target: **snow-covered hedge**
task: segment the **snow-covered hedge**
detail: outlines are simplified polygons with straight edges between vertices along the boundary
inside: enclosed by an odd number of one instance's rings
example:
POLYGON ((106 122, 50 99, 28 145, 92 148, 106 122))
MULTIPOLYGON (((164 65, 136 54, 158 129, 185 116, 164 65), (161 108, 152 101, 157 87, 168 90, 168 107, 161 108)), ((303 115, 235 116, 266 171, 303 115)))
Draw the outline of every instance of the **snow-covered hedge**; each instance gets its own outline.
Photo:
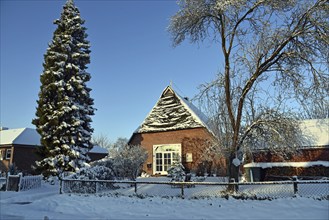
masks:
POLYGON ((83 168, 78 171, 78 172, 71 175, 67 177, 67 179, 71 179, 90 180, 113 180, 115 175, 114 174, 113 170, 107 167, 103 166, 95 165, 97 166, 92 166, 88 168, 83 168))
POLYGON ((115 188, 112 183, 100 182, 96 182, 92 180, 113 180, 114 180, 115 176, 113 170, 109 168, 104 166, 103 166, 98 165, 87 168, 83 168, 78 171, 78 172, 71 175, 66 178, 66 179, 87 180, 91 180, 91 181, 82 181, 84 182, 76 181, 68 182, 66 183, 71 185, 67 186, 63 186, 69 188, 71 192, 78 193, 93 193, 100 192, 104 189, 106 189, 115 188))
POLYGON ((137 176, 143 173, 141 169, 143 164, 147 158, 147 151, 139 145, 126 145, 115 151, 113 151, 111 157, 107 157, 98 161, 92 163, 92 166, 103 166, 108 168, 112 170, 114 174, 117 179, 125 179, 136 180, 137 176))

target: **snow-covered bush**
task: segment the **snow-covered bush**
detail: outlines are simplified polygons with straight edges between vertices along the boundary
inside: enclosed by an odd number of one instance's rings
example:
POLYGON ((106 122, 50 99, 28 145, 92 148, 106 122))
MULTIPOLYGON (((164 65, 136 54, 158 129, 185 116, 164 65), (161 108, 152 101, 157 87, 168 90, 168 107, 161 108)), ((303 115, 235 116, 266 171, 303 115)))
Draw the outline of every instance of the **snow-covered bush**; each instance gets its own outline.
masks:
POLYGON ((114 173, 115 175, 115 171, 113 163, 113 158, 110 156, 106 156, 106 157, 96 161, 91 162, 90 164, 92 167, 99 166, 103 166, 108 168, 112 170, 114 173))
POLYGON ((174 162, 171 167, 167 170, 168 174, 172 179, 172 181, 174 181, 183 182, 185 179, 186 174, 185 173, 184 169, 185 169, 183 165, 182 166, 181 162, 174 162))
POLYGON ((67 179, 86 180, 92 180, 90 181, 75 181, 69 182, 69 190, 67 191, 78 193, 94 193, 106 190, 115 188, 112 182, 98 182, 93 180, 113 180, 114 178, 114 174, 113 170, 107 167, 103 166, 95 165, 97 166, 92 166, 88 168, 83 168, 78 171, 78 172, 71 175, 67 177, 67 179))
POLYGON ((96 165, 97 166, 92 166, 88 168, 83 168, 78 171, 78 172, 73 174, 66 179, 92 180, 113 180, 115 175, 112 169, 108 168, 108 167, 96 165))
POLYGON ((119 151, 117 151, 113 156, 113 169, 115 172, 117 177, 122 178, 127 178, 131 180, 136 180, 137 176, 141 173, 141 168, 144 162, 146 161, 147 157, 147 151, 143 148, 141 146, 135 145, 127 145, 117 150, 119 151))
POLYGON ((141 174, 141 168, 143 164, 147 158, 147 151, 139 145, 135 145, 121 144, 120 147, 116 147, 116 148, 112 150, 109 156, 97 161, 92 162, 90 166, 102 166, 107 168, 113 171, 113 176, 119 179, 123 179, 127 178, 131 180, 136 180, 137 176, 141 174))

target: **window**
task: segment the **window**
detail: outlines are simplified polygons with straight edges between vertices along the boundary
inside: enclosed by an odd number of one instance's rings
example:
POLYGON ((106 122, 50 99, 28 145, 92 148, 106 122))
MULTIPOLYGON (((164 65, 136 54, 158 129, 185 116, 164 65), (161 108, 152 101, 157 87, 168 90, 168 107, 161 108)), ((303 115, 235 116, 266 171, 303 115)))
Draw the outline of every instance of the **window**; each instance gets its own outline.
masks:
POLYGON ((158 172, 162 172, 162 153, 156 153, 156 171, 158 172))
POLYGON ((10 160, 11 156, 11 154, 12 150, 10 149, 6 149, 6 155, 5 159, 10 160))
POLYGON ((167 171, 169 167, 170 167, 172 163, 171 162, 171 153, 165 153, 163 154, 164 156, 164 163, 163 165, 164 171, 167 171))
POLYGON ((155 166, 153 168, 153 173, 156 174, 166 175, 169 168, 175 161, 180 161, 181 159, 181 144, 169 144, 167 145, 154 145, 153 148, 153 161, 155 162, 155 166))

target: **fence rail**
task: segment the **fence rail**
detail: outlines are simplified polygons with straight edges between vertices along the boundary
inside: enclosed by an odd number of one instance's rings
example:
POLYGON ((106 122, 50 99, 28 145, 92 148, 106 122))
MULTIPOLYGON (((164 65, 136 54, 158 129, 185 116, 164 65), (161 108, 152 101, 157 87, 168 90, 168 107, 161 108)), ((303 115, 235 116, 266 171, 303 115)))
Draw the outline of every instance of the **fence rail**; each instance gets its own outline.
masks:
POLYGON ((32 189, 40 188, 41 186, 42 181, 42 177, 41 175, 35 176, 31 176, 13 175, 8 175, 8 177, 6 178, 1 178, 0 181, 0 188, 2 188, 2 185, 5 185, 5 190, 8 191, 26 191, 32 189))
POLYGON ((24 176, 26 177, 21 177, 20 181, 19 186, 20 191, 26 191, 32 189, 40 188, 41 187, 42 177, 43 176, 24 176))
POLYGON ((98 193, 103 193, 111 195, 125 195, 127 196, 136 195, 144 197, 151 196, 170 197, 193 198, 216 197, 224 197, 230 195, 238 197, 253 198, 277 198, 292 197, 297 195, 300 196, 329 199, 329 180, 317 181, 288 181, 266 182, 226 183, 228 182, 174 182, 166 181, 162 182, 150 181, 123 181, 101 180, 84 180, 62 179, 61 184, 60 193, 74 193, 83 194, 87 193, 91 194, 98 193), (233 192, 227 190, 232 188, 237 190, 233 192))

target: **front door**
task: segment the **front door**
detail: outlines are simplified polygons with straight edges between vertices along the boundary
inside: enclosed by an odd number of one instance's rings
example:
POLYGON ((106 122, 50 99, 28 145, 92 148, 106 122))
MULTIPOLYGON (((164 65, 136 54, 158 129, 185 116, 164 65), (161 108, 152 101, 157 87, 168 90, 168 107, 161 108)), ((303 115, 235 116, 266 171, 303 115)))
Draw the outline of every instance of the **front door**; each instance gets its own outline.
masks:
POLYGON ((153 161, 155 164, 155 166, 153 166, 153 174, 167 175, 167 171, 169 167, 174 163, 172 162, 181 161, 181 145, 179 144, 169 144, 167 145, 154 145, 153 148, 153 161))

